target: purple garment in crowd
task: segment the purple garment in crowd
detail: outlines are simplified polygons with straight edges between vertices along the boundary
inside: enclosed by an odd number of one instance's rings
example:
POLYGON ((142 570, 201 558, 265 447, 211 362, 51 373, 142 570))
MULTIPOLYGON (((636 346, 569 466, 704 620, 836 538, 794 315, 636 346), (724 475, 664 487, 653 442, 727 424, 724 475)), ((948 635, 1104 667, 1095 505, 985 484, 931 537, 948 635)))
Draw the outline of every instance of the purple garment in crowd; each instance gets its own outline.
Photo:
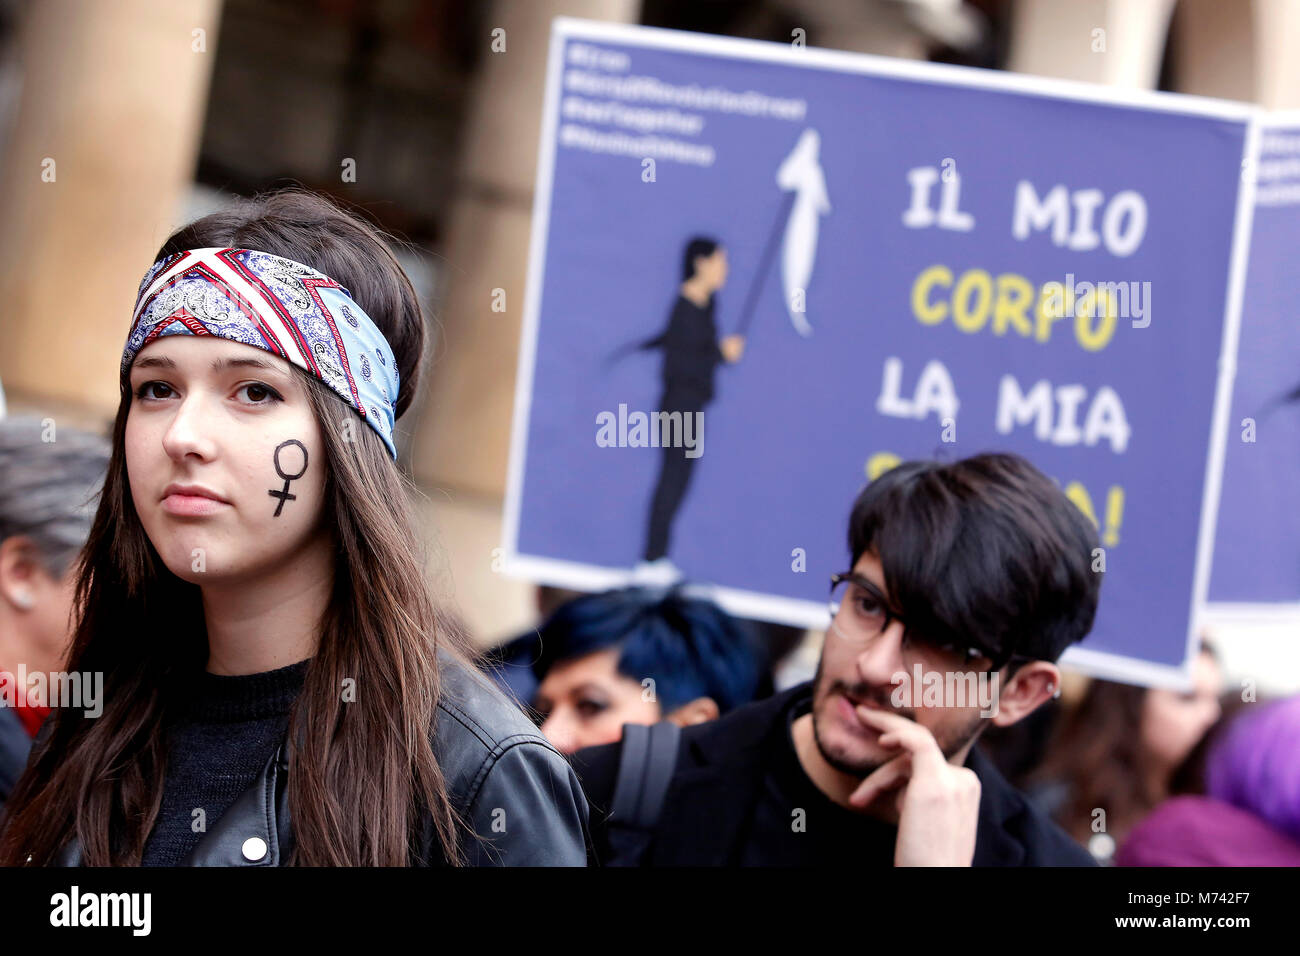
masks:
POLYGON ((1296 841, 1300 841, 1300 694, 1284 699, 1249 707, 1228 726, 1222 737, 1211 749, 1205 771, 1205 791, 1209 795, 1254 814, 1296 841))
POLYGON ((1164 802, 1134 829, 1116 854, 1115 863, 1120 866, 1300 866, 1300 844, 1253 814, 1225 802, 1208 797, 1180 796, 1164 802))

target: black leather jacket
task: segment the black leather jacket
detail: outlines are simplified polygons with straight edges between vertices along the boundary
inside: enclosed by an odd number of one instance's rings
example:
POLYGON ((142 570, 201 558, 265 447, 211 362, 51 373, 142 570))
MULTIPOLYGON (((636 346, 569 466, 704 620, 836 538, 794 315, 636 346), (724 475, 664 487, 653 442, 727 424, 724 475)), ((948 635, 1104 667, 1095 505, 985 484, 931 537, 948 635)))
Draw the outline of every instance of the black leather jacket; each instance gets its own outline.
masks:
MULTIPOLYGON (((484 678, 443 657, 434 748, 454 808, 467 825, 460 835, 467 865, 585 866, 588 859, 588 805, 574 772, 521 711, 484 678)), ((188 860, 189 866, 279 866, 293 847, 285 783, 288 770, 287 747, 282 743, 257 779, 208 830, 188 860)), ((420 838, 421 862, 441 860, 429 817, 420 838)), ((59 854, 57 865, 79 866, 82 850, 75 837, 59 854)))

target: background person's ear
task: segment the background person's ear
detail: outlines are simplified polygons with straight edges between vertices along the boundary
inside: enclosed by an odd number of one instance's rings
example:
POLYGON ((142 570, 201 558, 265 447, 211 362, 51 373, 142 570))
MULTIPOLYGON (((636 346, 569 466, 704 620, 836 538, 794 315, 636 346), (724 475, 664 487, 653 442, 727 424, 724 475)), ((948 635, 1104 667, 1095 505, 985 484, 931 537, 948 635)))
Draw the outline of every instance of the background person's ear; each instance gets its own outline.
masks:
POLYGON ((36 604, 35 591, 50 577, 41 564, 32 542, 26 537, 15 535, 0 542, 0 596, 19 610, 31 610, 36 604))
POLYGON ((717 703, 711 697, 701 696, 677 708, 667 715, 666 719, 683 727, 710 721, 717 719, 720 713, 717 703))
POLYGON ((1010 680, 1000 682, 997 713, 991 718, 995 726, 1006 727, 1014 724, 1028 715, 1056 695, 1062 685, 1062 676, 1055 664, 1045 661, 1032 661, 1023 665, 1010 680))

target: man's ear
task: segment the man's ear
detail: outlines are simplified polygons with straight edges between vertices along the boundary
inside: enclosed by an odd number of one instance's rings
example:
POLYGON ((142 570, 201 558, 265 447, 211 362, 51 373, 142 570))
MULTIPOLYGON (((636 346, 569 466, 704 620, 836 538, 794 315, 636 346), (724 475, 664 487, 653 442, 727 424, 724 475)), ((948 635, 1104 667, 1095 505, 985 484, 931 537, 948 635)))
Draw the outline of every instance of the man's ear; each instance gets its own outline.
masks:
POLYGON ((1026 663, 1008 681, 1000 681, 997 712, 991 719, 995 726, 1004 727, 1012 725, 1027 716, 1058 693, 1061 686, 1061 673, 1054 663, 1039 660, 1026 663))
POLYGON ((720 713, 717 703, 711 697, 701 696, 677 708, 667 715, 666 719, 683 727, 710 721, 717 719, 720 713))
POLYGON ((6 600, 19 610, 30 610, 35 604, 35 587, 41 583, 40 578, 42 569, 32 542, 24 536, 13 535, 0 542, 0 599, 6 600))

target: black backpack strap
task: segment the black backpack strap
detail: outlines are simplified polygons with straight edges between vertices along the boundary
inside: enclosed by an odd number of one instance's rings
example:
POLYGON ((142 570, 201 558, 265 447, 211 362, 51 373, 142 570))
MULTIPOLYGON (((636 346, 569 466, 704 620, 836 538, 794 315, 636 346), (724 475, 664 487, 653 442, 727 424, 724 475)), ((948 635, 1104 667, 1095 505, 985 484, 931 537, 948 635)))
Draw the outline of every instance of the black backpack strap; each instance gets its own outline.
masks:
POLYGON ((681 735, 681 728, 675 723, 665 721, 650 726, 630 724, 624 726, 619 768, 607 827, 611 853, 607 866, 637 866, 648 849, 672 779, 681 735))

